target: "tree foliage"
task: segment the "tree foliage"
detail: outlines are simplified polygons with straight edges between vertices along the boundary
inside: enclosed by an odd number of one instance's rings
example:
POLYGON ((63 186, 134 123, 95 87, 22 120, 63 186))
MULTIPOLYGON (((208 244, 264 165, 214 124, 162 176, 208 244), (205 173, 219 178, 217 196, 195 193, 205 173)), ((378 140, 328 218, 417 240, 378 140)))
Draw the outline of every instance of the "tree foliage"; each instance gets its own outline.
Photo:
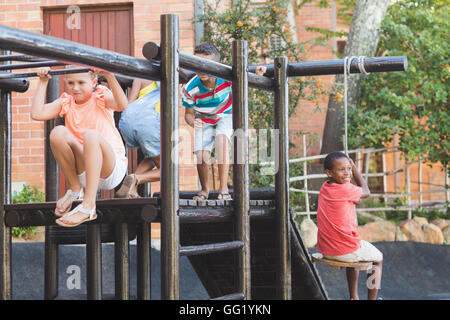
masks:
POLYGON ((399 145, 407 158, 426 157, 432 162, 441 162, 444 166, 448 166, 450 145, 449 139, 450 123, 450 116, 448 100, 449 86, 449 60, 450 56, 449 37, 449 7, 447 1, 416 0, 418 1, 400 1, 390 6, 382 24, 379 43, 377 51, 377 56, 408 56, 408 71, 402 72, 372 73, 363 82, 363 93, 361 105, 349 112, 349 144, 353 147, 381 147, 392 142, 395 133, 399 135, 399 145))
MULTIPOLYGON (((295 43, 292 39, 292 28, 288 21, 288 8, 291 0, 271 0, 253 6, 250 0, 232 0, 229 6, 223 7, 223 1, 217 0, 205 4, 204 14, 197 20, 204 23, 204 36, 202 40, 214 43, 221 53, 221 62, 232 65, 232 40, 248 40, 248 64, 252 65, 273 63, 273 59, 277 56, 287 56, 290 62, 306 60, 305 43, 295 43)), ((274 116, 273 93, 249 88, 249 123, 251 128, 258 129, 272 129, 274 116)), ((307 99, 318 105, 318 97, 328 93, 324 85, 318 82, 316 77, 289 78, 289 114, 293 115, 299 99, 307 99)), ((251 165, 250 176, 252 187, 266 187, 273 184, 273 175, 261 175, 261 165, 251 165)))

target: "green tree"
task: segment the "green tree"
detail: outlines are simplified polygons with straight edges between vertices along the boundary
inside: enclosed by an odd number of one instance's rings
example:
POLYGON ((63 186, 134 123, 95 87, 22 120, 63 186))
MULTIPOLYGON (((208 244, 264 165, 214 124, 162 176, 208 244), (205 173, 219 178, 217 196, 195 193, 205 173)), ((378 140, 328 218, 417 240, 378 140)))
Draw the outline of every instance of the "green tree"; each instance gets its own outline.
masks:
POLYGON ((349 111, 349 144, 353 147, 381 147, 392 141, 394 134, 399 134, 399 145, 407 158, 426 157, 432 162, 441 162, 444 167, 448 166, 450 145, 449 139, 450 123, 450 116, 448 100, 449 86, 449 61, 450 57, 449 10, 448 1, 424 0, 398 1, 390 7, 381 25, 380 38, 376 56, 408 56, 408 68, 407 72, 374 73, 366 77, 362 87, 362 100, 360 106, 349 111))
MULTIPOLYGON (((45 194, 36 186, 31 186, 24 184, 22 189, 20 192, 14 191, 12 198, 12 203, 23 203, 44 202, 45 200, 45 194)), ((33 236, 37 227, 30 226, 32 227, 12 227, 11 233, 15 236, 21 238, 27 235, 29 236, 33 236)))
MULTIPOLYGON (((292 39, 292 28, 287 20, 290 0, 270 0, 256 6, 252 5, 250 0, 232 0, 229 6, 223 9, 223 1, 217 0, 211 3, 205 3, 204 14, 197 20, 204 23, 204 36, 203 41, 208 41, 214 43, 221 53, 221 63, 232 64, 231 47, 232 40, 247 40, 249 45, 249 65, 273 63, 273 58, 277 56, 287 56, 290 62, 306 60, 305 43, 295 43, 292 39)), ((249 88, 249 123, 251 128, 258 129, 273 129, 273 93, 249 88)), ((319 83, 314 77, 289 78, 289 114, 293 115, 299 99, 307 99, 318 105, 318 96, 328 93, 323 84, 319 83)), ((251 165, 250 176, 252 187, 266 187, 274 183, 273 175, 261 175, 261 165, 251 165)), ((299 170, 291 166, 291 170, 297 171, 299 170)))

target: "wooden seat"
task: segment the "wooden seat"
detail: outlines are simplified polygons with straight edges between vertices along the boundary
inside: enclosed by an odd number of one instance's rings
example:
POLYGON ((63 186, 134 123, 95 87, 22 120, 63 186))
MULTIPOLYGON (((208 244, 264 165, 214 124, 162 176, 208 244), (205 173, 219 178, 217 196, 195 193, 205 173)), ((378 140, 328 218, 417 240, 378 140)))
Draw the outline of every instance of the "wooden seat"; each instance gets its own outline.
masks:
POLYGON ((314 253, 310 256, 312 256, 312 261, 314 262, 318 262, 326 264, 334 268, 338 268, 339 269, 343 267, 349 267, 354 268, 358 270, 368 270, 372 268, 372 262, 365 261, 351 262, 343 262, 324 258, 322 254, 318 253, 314 253))

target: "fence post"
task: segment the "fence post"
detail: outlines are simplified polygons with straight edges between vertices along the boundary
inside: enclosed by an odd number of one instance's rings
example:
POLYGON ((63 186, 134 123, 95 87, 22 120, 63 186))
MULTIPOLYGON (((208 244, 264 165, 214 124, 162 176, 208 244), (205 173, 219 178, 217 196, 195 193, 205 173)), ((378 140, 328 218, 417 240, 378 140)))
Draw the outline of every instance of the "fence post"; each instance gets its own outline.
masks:
POLYGON ((178 40, 178 16, 171 14, 161 15, 161 114, 165 115, 161 119, 161 145, 163 146, 161 156, 161 208, 162 212, 161 227, 161 299, 179 300, 179 220, 178 216, 179 200, 178 144, 179 140, 178 131, 178 103, 179 63, 178 40))
POLYGON ((388 203, 387 190, 387 184, 386 165, 386 155, 385 151, 382 151, 382 162, 383 180, 383 190, 384 198, 383 196, 384 202, 384 204, 387 205, 388 203))
POLYGON ((249 158, 248 137, 248 88, 247 61, 248 51, 247 42, 242 40, 234 40, 232 46, 233 75, 232 86, 233 112, 233 127, 234 131, 239 133, 233 137, 233 196, 236 219, 236 240, 245 242, 243 246, 239 251, 238 256, 238 291, 244 294, 244 299, 248 300, 251 299, 251 290, 250 275, 251 271, 250 250, 250 231, 249 212, 250 208, 249 201, 249 168, 248 163, 249 158))
POLYGON ((278 171, 275 177, 275 188, 277 211, 278 224, 279 244, 279 298, 285 300, 290 300, 292 295, 291 288, 291 263, 290 240, 289 209, 289 127, 288 110, 289 106, 287 69, 288 61, 287 57, 277 57, 274 62, 275 95, 274 112, 274 125, 276 130, 279 130, 279 136, 278 171))
POLYGON ((422 196, 423 189, 422 180, 423 170, 422 159, 419 155, 418 173, 418 177, 419 193, 419 205, 421 208, 423 201, 423 194, 422 196))
POLYGON ((305 199, 305 204, 307 215, 307 219, 310 219, 310 211, 309 196, 308 189, 307 170, 307 162, 306 158, 307 156, 306 139, 306 135, 303 135, 303 156, 305 159, 303 162, 303 171, 304 179, 305 199))
POLYGON ((408 215, 408 219, 412 219, 411 201, 410 178, 410 169, 407 160, 405 162, 405 173, 406 187, 407 199, 408 215))

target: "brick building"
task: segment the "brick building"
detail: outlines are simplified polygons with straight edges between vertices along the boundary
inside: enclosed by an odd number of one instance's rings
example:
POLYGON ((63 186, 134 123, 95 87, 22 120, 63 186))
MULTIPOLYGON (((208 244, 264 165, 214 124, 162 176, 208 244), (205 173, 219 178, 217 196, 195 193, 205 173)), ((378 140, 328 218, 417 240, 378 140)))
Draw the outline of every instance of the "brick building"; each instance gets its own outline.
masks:
MULTIPOLYGON (((192 22, 196 12, 196 4, 203 2, 196 0, 137 0, 131 1, 101 0, 4 0, 0 6, 0 24, 34 32, 47 34, 142 58, 142 47, 148 41, 160 42, 159 20, 161 14, 169 13, 178 14, 180 21, 180 50, 191 54, 200 34, 192 22), (67 29, 67 23, 74 23, 69 21, 68 6, 78 6, 81 16, 80 21, 82 28, 67 29)), ((43 191, 45 186, 44 175, 44 144, 43 123, 30 120, 30 106, 37 80, 33 78, 30 84, 30 89, 24 93, 13 93, 12 98, 12 139, 12 170, 13 190, 21 189, 23 183, 39 186, 43 191)), ((314 3, 305 5, 299 12, 293 12, 293 22, 296 28, 297 40, 304 41, 315 35, 305 31, 305 27, 310 26, 338 30, 346 30, 349 26, 337 20, 335 4, 329 8, 320 9, 314 3)), ((327 104, 327 96, 320 103, 322 112, 314 111, 315 105, 307 101, 299 101, 296 113, 290 120, 290 129, 292 133, 300 131, 311 132, 321 138, 325 121, 325 111, 327 104)), ((194 164, 187 163, 180 167, 180 190, 192 190, 198 188, 197 173, 194 164)), ((336 58, 331 50, 324 47, 317 47, 310 50, 311 60, 326 60, 336 58)), ((425 168, 424 176, 429 176, 429 182, 443 184, 443 177, 438 168, 432 170, 425 168)), ((309 146, 308 153, 317 154, 320 150, 320 142, 316 141, 309 146)), ((184 110, 180 109, 180 128, 190 130, 184 122, 184 110)), ((334 76, 325 76, 320 79, 327 84, 331 84, 334 76)), ((330 40, 329 45, 337 49, 337 40, 330 40)), ((429 199, 442 198, 441 194, 429 196, 429 199)), ((158 183, 152 185, 152 191, 158 191, 158 183)), ((293 150, 291 156, 301 156, 293 150)), ((301 146, 301 140, 295 140, 297 145, 301 146)), ((300 146, 297 150, 303 150, 300 146)))

